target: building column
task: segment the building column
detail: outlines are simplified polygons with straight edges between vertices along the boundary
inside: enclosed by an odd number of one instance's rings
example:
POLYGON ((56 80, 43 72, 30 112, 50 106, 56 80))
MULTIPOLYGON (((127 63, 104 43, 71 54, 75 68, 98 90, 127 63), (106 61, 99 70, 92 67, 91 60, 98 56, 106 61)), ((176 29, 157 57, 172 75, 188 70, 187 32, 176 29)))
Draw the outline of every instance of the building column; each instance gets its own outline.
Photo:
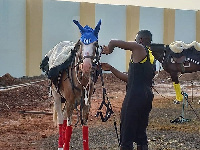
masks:
POLYGON ((41 74, 41 71, 39 67, 42 59, 42 28, 43 10, 43 0, 26 0, 26 75, 29 76, 36 76, 41 74))
POLYGON ((80 24, 84 27, 86 25, 87 25, 93 28, 94 30, 95 24, 95 4, 93 3, 81 2, 80 5, 80 24))
MULTIPOLYGON (((140 7, 138 6, 126 6, 126 41, 134 41, 136 35, 139 30, 139 23, 140 19, 139 21, 140 13, 140 7)), ((126 71, 128 71, 129 63, 131 55, 131 51, 126 51, 126 71)))
POLYGON ((196 41, 199 42, 200 42, 200 10, 196 11, 196 41))
POLYGON ((173 42, 174 42, 175 32, 175 9, 166 9, 165 7, 164 12, 164 29, 163 40, 164 44, 170 45, 169 44, 173 42))

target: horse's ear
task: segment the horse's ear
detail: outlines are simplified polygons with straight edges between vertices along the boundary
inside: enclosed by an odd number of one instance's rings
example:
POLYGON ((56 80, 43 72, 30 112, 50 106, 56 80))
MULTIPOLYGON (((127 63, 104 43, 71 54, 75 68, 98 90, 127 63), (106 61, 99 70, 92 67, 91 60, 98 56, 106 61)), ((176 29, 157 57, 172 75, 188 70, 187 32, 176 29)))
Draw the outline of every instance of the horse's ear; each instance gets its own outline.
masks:
POLYGON ((73 21, 78 27, 81 33, 82 34, 83 34, 85 30, 84 29, 77 20, 73 20, 73 21))
POLYGON ((101 21, 101 19, 100 19, 93 32, 94 32, 94 34, 98 39, 98 34, 100 29, 101 21))

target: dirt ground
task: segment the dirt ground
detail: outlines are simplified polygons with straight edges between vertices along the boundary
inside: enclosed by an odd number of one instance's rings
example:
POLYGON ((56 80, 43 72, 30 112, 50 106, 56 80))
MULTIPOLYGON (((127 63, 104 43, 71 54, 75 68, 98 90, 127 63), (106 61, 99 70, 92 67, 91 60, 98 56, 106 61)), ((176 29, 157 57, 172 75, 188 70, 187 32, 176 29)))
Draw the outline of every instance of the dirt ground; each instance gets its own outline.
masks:
MULTIPOLYGON (((0 149, 15 150, 57 150, 58 129, 54 125, 51 114, 53 102, 52 97, 49 97, 48 81, 45 76, 42 75, 37 77, 27 78, 29 77, 15 78, 8 74, 6 74, 0 78, 0 149), (35 111, 36 114, 30 113, 24 113, 24 111, 35 111), (37 114, 39 111, 42 114, 37 114)), ((166 72, 162 70, 155 79, 153 108, 150 114, 149 125, 147 131, 150 150, 200 150, 200 106, 198 102, 200 99, 200 72, 181 75, 180 80, 182 90, 188 94, 188 104, 185 108, 184 119, 190 119, 191 121, 183 123, 171 123, 170 120, 173 120, 182 115, 182 104, 177 105, 172 103, 175 98, 175 93, 173 89, 171 80, 166 72)), ((96 90, 92 98, 92 104, 88 122, 89 130, 89 138, 90 150, 115 150, 119 149, 117 137, 113 123, 116 122, 118 131, 119 133, 119 123, 120 111, 124 96, 126 87, 125 83, 117 79, 111 74, 104 74, 104 78, 105 86, 107 90, 107 94, 111 102, 114 113, 107 122, 101 122, 101 120, 95 116, 98 108, 100 106, 102 99, 102 89, 100 80, 99 79, 96 85, 96 90)), ((73 130, 71 142, 71 150, 78 150, 82 149, 82 139, 81 126, 79 122, 77 127, 73 126, 73 130)), ((76 119, 76 113, 72 117, 76 119)))

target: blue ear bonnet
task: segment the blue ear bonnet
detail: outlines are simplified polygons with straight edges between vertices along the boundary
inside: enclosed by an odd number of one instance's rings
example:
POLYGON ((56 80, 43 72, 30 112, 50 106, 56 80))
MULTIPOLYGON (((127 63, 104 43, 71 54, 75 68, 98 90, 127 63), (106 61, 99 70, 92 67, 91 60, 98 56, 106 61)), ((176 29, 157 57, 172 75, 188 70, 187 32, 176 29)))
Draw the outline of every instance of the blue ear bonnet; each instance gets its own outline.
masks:
POLYGON ((87 25, 83 28, 78 21, 74 20, 72 21, 78 26, 81 33, 81 36, 80 41, 86 45, 90 44, 96 41, 98 41, 98 34, 100 29, 101 21, 100 19, 94 30, 90 27, 87 25))

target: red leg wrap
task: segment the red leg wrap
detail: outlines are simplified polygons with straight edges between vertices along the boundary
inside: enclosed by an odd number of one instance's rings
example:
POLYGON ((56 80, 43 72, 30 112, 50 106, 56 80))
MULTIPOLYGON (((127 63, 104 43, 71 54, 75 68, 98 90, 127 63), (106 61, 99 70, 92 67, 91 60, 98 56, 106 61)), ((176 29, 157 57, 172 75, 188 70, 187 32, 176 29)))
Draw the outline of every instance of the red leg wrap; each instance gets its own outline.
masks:
POLYGON ((70 145, 70 141, 72 132, 72 126, 67 126, 65 132, 65 139, 64 150, 69 150, 70 145))
POLYGON ((63 129, 62 127, 63 133, 63 142, 65 142, 65 133, 67 124, 67 120, 64 120, 63 123, 63 129))
POLYGON ((64 145, 63 138, 63 124, 59 124, 59 135, 58 144, 58 148, 63 148, 63 143, 64 145))
POLYGON ((89 150, 89 143, 88 130, 88 126, 84 126, 82 127, 83 139, 83 149, 85 150, 89 150))

